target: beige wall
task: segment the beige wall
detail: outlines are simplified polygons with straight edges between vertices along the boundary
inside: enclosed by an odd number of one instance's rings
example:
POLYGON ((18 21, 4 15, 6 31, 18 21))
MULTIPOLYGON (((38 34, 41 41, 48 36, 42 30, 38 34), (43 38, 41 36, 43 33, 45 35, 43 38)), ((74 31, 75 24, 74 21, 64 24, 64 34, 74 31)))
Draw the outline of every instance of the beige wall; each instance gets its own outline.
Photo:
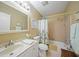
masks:
POLYGON ((31 5, 30 4, 31 9, 31 13, 30 18, 31 16, 30 25, 30 32, 32 36, 32 37, 37 35, 39 33, 38 29, 34 28, 31 27, 32 24, 31 23, 32 18, 34 20, 41 20, 42 17, 38 11, 31 5))
POLYGON ((71 34, 69 32, 70 32, 70 23, 72 23, 75 20, 75 16, 73 14, 68 14, 68 13, 73 13, 74 11, 79 11, 79 1, 76 2, 74 1, 74 2, 70 2, 69 5, 67 7, 64 13, 59 13, 59 14, 50 15, 51 17, 48 18, 48 20, 49 22, 48 22, 48 26, 49 26, 48 30, 49 30, 49 39, 53 39, 58 41, 63 41, 66 42, 67 44, 69 44, 69 39, 70 39, 70 36, 69 35, 71 34), (64 16, 65 13, 65 18, 62 19, 62 21, 61 21, 61 18, 60 15, 62 15, 62 18, 64 16), (55 15, 55 16, 54 15, 55 15), (58 17, 59 17, 59 18, 58 17), (60 19, 59 19, 60 18, 60 19), (58 19, 58 20, 57 20, 58 19))
MULTIPOLYGON (((28 33, 32 35, 33 36, 35 36, 38 32, 38 30, 36 29, 31 28, 31 20, 32 18, 37 19, 35 20, 41 19, 41 15, 39 14, 37 10, 32 7, 30 8, 32 8, 31 11, 30 19, 29 22, 30 20, 29 25, 29 31, 27 32, 14 33, 12 33, 0 34, 0 43, 5 41, 12 40, 10 39, 15 40, 22 39, 26 38, 26 33, 28 33)), ((1 7, 4 8, 1 6, 0 9, 1 10, 4 11, 8 11, 8 8, 3 10, 1 8, 1 7)), ((19 13, 15 16, 19 16, 17 15, 21 13, 19 13)), ((17 21, 17 17, 15 17, 16 19, 17 21)), ((5 6, 4 6, 5 8, 7 7, 5 6)), ((11 13, 11 12, 12 11, 8 12, 11 13)), ((23 13, 22 16, 24 16, 23 13)), ((0 4, 1 5, 1 2, 0 4)), ((20 16, 21 16, 21 15, 20 14, 20 16)), ((18 17, 18 19, 19 19, 19 18, 18 17)), ((21 17, 21 19, 22 19, 22 18, 21 17)))
MULTIPOLYGON (((75 12, 79 11, 79 1, 74 1, 70 2, 69 6, 66 8, 65 12, 75 12)), ((70 17, 71 17, 70 22, 72 24, 74 22, 75 18, 74 14, 71 14, 70 17)))
POLYGON ((71 1, 73 2, 69 2, 71 3, 67 6, 66 11, 67 12, 79 11, 79 1, 71 1))
POLYGON ((72 3, 71 1, 69 5, 66 9, 65 12, 71 12, 74 14, 70 14, 71 20, 70 18, 70 23, 72 23, 75 19, 74 13, 72 12, 75 12, 79 11, 79 1, 72 1, 72 3))
POLYGON ((18 33, 14 33, 4 34, 0 34, 0 43, 7 42, 9 40, 21 40, 26 38, 26 32, 22 32, 18 33))
POLYGON ((64 43, 65 39, 65 33, 64 35, 65 31, 65 25, 64 16, 53 16, 55 17, 51 17, 47 20, 49 21, 48 24, 49 29, 48 27, 49 35, 49 39, 60 41, 63 41, 64 43))

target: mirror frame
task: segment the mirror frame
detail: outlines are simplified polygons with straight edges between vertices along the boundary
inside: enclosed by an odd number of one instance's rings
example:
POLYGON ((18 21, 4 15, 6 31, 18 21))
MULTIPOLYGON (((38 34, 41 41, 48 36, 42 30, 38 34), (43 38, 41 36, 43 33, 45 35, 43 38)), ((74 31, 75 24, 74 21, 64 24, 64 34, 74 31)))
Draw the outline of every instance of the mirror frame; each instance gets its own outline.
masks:
MULTIPOLYGON (((27 20, 28 24, 26 25, 28 26, 26 30, 17 31, 15 30, 11 30, 8 32, 5 33, 9 33, 20 32, 24 32, 29 31, 29 24, 30 16, 29 18, 30 14, 30 9, 29 11, 24 9, 15 3, 14 3, 11 1, 0 1, 3 3, 19 11, 25 14, 26 16, 27 14, 28 19, 27 20)), ((4 33, 0 33, 0 34, 4 34, 5 32, 4 33)))

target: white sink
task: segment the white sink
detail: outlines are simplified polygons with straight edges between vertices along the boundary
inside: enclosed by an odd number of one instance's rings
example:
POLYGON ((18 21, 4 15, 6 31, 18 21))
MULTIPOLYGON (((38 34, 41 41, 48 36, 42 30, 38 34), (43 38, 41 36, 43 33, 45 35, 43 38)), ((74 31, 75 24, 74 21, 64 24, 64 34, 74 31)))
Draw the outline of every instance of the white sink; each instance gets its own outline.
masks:
POLYGON ((26 40, 21 41, 28 45, 33 43, 35 41, 30 39, 24 39, 26 40))

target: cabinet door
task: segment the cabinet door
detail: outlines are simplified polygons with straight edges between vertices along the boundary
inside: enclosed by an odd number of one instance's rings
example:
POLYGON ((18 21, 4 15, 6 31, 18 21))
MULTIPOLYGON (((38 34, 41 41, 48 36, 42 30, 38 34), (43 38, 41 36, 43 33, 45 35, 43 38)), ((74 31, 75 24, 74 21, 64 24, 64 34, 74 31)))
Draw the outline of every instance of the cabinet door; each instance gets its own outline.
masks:
POLYGON ((37 43, 35 44, 26 50, 21 54, 17 57, 37 57, 38 55, 38 44, 37 43))
POLYGON ((33 47, 32 51, 33 50, 32 52, 34 54, 31 56, 35 57, 38 57, 38 45, 36 43, 33 47))
POLYGON ((30 47, 30 48, 26 50, 17 57, 32 57, 32 51, 33 47, 30 47))

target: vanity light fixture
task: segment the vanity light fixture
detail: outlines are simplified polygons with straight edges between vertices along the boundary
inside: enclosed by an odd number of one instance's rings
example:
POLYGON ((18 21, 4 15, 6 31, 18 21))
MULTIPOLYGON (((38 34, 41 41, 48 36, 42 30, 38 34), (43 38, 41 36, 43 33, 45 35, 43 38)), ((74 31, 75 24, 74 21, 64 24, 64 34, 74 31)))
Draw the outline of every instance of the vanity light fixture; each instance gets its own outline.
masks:
POLYGON ((28 11, 30 10, 30 6, 24 1, 13 1, 15 2, 22 7, 28 11))

